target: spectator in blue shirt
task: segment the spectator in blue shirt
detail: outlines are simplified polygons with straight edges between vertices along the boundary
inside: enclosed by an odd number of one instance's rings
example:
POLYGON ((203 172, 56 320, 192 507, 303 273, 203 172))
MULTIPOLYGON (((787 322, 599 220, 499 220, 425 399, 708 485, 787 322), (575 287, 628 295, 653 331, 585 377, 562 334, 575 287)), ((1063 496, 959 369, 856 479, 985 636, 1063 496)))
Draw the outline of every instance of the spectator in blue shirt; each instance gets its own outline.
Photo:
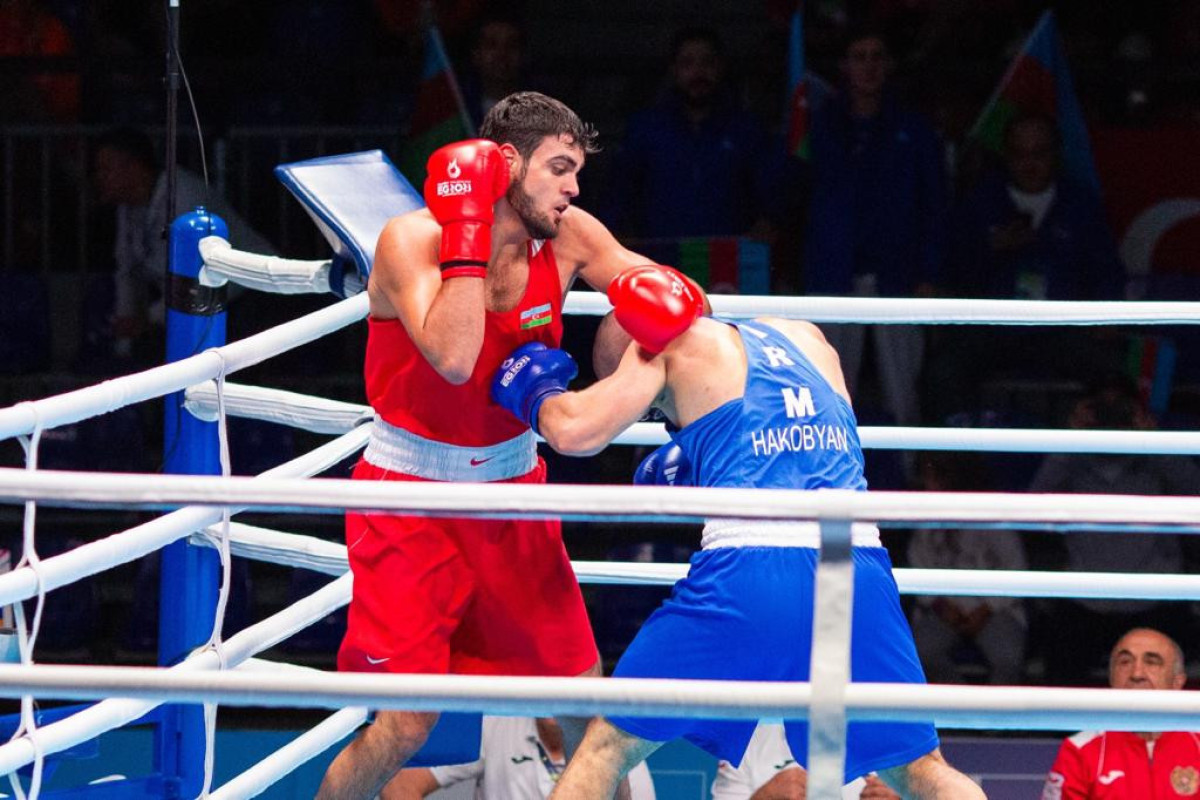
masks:
MULTIPOLYGON (((1034 300, 1114 300, 1123 297, 1125 277, 1098 198, 1092 189, 1073 183, 1060 174, 1060 139, 1054 121, 1044 116, 1016 116, 1004 130, 1004 170, 983 180, 958 203, 952 216, 946 283, 960 296, 1034 300)), ((988 328, 967 328, 942 339, 928 366, 929 381, 940 389, 929 397, 932 414, 939 418, 976 408, 985 383, 999 377, 1070 379, 1087 383, 1121 368, 1126 345, 1107 328, 988 328)))
POLYGON ((772 220, 787 212, 779 196, 786 161, 782 146, 753 115, 739 108, 725 82, 725 52, 720 38, 713 30, 692 27, 676 34, 670 52, 670 85, 657 104, 632 116, 612 166, 614 177, 604 213, 611 228, 626 236, 649 238, 705 236, 769 235, 772 220))
POLYGON ((1004 150, 1005 172, 986 179, 966 196, 955 211, 951 239, 951 261, 963 293, 970 296, 1004 298, 1067 300, 1119 300, 1123 294, 1124 275, 1098 198, 1092 189, 1075 184, 1058 174, 1059 133, 1052 119, 1033 115, 1017 117, 1006 128, 1004 150))
MULTIPOLYGON (((908 297, 930 295, 939 276, 943 252, 946 201, 940 140, 922 116, 902 108, 888 88, 894 64, 884 35, 871 29, 858 29, 847 36, 839 63, 843 93, 814 113, 811 137, 811 199, 804 251, 803 277, 806 294, 908 297)), ((871 328, 882 392, 888 411, 898 424, 915 424, 920 416, 916 385, 925 349, 921 329, 907 325, 871 328)), ((851 394, 857 390, 868 329, 857 325, 837 325, 822 329, 840 354, 851 394)))

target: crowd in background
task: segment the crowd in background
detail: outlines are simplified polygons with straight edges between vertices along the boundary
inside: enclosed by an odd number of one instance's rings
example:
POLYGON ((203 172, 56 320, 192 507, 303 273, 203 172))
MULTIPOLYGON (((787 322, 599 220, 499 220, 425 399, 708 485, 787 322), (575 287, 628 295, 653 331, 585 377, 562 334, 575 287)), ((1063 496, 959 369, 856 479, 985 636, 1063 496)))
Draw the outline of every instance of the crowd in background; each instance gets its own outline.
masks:
MULTIPOLYGON (((447 0, 432 6, 472 120, 514 88, 533 88, 553 93, 599 125, 606 148, 590 160, 579 201, 634 247, 654 256, 670 242, 736 239, 763 245, 767 274, 764 291, 793 295, 1016 298, 1036 300, 1196 299, 1200 294, 1200 251, 1164 244, 1136 258, 1110 187, 1127 178, 1106 165, 1151 159, 1156 135, 1200 137, 1200 9, 1193 3, 1132 4, 1054 3, 1058 27, 1099 164, 1099 194, 1063 170, 1061 126, 1051 113, 1009 118, 995 154, 975 146, 970 130, 1046 5, 1028 0, 827 0, 805 3, 804 33, 812 110, 804 155, 787 151, 785 106, 791 2, 764 0, 741 11, 650 19, 625 3, 577 28, 558 5, 528 0, 495 8, 483 0, 447 0)), ((0 372, 120 372, 161 359, 161 150, 147 132, 163 125, 164 4, 160 1, 0 0, 0 124, 90 125, 107 131, 62 179, 87 184, 97 210, 81 222, 95 231, 88 256, 97 282, 85 292, 74 359, 63 365, 25 350, 6 353, 0 372)), ((1111 428, 1194 427, 1197 417, 1191 385, 1200 373, 1188 329, 1020 329, 829 325, 863 424, 1111 428), (1151 357, 1167 350, 1179 354, 1173 366, 1151 357)), ((236 125, 385 126, 403 134, 413 126, 422 53, 422 4, 413 0, 240 3, 217 1, 182 5, 181 52, 206 138, 212 142, 236 125)), ((1035 658, 1045 680, 1066 683, 1101 682, 1108 648, 1119 633, 1138 624, 1155 626, 1186 644, 1198 626, 1189 606, 945 599, 913 601, 914 630, 933 680, 1025 681, 1035 658), (1066 631, 1074 638, 1070 649, 1045 646, 1066 631)), ((1112 456, 952 457, 868 452, 868 475, 874 488, 1192 494, 1200 490, 1200 471, 1191 457, 1112 456)), ((1183 572, 1196 567, 1200 553, 1185 537, 1066 538, 938 531, 888 534, 894 561, 914 566, 1183 572)), ((281 232, 260 209, 223 206, 236 246, 259 251, 277 248, 281 232)), ((610 452, 586 464, 554 459, 557 480, 627 480, 633 458, 610 452)), ((638 591, 605 600, 619 625, 597 614, 597 629, 616 650, 639 614, 638 591)), ((680 555, 661 542, 647 550, 625 530, 606 539, 616 554, 680 555)), ((322 353, 321 369, 355 373, 357 345, 322 353)), ((37 247, 10 201, 9 253, 37 247)), ((569 329, 566 348, 586 357, 590 332, 583 321, 569 329)), ((220 204, 192 171, 184 173, 189 198, 220 204)), ((711 291, 745 291, 748 283, 712 272, 711 291)), ((53 318, 14 321, 24 330, 51 330, 53 318)), ((0 267, 18 281, 32 271, 8 262, 0 267)), ((1173 154, 1182 175, 1193 157, 1181 149, 1173 154)), ((186 101, 180 125, 193 125, 186 101)))

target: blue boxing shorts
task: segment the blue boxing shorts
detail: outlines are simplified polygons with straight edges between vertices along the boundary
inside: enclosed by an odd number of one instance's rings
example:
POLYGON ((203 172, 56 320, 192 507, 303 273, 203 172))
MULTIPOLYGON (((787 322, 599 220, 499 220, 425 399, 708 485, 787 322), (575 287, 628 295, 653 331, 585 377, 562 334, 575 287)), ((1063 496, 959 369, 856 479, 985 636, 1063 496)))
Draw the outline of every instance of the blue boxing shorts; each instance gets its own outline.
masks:
MULTIPOLYGON (((810 672, 814 581, 819 551, 805 547, 719 547, 694 553, 688 575, 677 583, 670 598, 650 616, 620 660, 613 674, 617 677, 779 681, 808 681, 810 672)), ((926 683, 909 626, 902 610, 887 551, 879 547, 854 547, 853 552, 855 575, 850 675, 855 682, 926 683)), ((937 748, 938 738, 932 723, 852 722, 848 723, 845 782, 870 772, 907 763, 937 748)), ((757 722, 750 720, 718 720, 675 718, 613 717, 609 721, 628 733, 656 743, 682 737, 720 759, 739 765, 757 722)), ((807 721, 785 721, 786 737, 796 761, 807 767, 808 729, 807 721)))

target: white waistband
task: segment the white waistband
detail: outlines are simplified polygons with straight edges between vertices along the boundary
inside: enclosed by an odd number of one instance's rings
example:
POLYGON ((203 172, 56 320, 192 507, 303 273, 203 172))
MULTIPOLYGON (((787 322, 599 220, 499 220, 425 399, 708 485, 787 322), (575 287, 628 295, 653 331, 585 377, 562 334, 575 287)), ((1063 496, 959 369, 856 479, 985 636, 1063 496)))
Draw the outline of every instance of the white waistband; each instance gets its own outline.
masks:
POLYGON ((368 463, 380 468, 430 480, 449 482, 492 482, 518 477, 532 471, 537 463, 536 441, 532 430, 496 445, 481 447, 466 447, 430 440, 390 424, 376 416, 373 423, 369 442, 363 456, 368 463))
MULTIPOLYGON (((707 521, 702 533, 701 550, 728 547, 805 547, 820 549, 819 523, 811 521, 784 522, 737 519, 724 519, 707 521)), ((857 522, 851 528, 852 547, 882 547, 876 524, 857 522)))

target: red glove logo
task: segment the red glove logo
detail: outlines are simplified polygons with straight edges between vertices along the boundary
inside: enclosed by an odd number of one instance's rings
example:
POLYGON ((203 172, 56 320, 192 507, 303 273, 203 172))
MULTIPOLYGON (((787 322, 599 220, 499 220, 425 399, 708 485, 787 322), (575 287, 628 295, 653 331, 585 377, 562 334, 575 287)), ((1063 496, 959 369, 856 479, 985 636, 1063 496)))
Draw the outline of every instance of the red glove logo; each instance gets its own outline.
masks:
POLYGON ((461 176, 462 170, 455 159, 451 160, 446 169, 446 176, 452 180, 438 182, 436 186, 436 192, 439 197, 462 196, 472 193, 472 182, 468 180, 456 180, 461 176))
POLYGON ((494 217, 494 205, 507 189, 509 176, 508 165, 498 145, 488 140, 472 140, 445 145, 431 155, 427 164, 428 175, 424 194, 429 211, 442 227, 441 247, 439 257, 443 277, 484 277, 491 250, 491 227, 494 217))

